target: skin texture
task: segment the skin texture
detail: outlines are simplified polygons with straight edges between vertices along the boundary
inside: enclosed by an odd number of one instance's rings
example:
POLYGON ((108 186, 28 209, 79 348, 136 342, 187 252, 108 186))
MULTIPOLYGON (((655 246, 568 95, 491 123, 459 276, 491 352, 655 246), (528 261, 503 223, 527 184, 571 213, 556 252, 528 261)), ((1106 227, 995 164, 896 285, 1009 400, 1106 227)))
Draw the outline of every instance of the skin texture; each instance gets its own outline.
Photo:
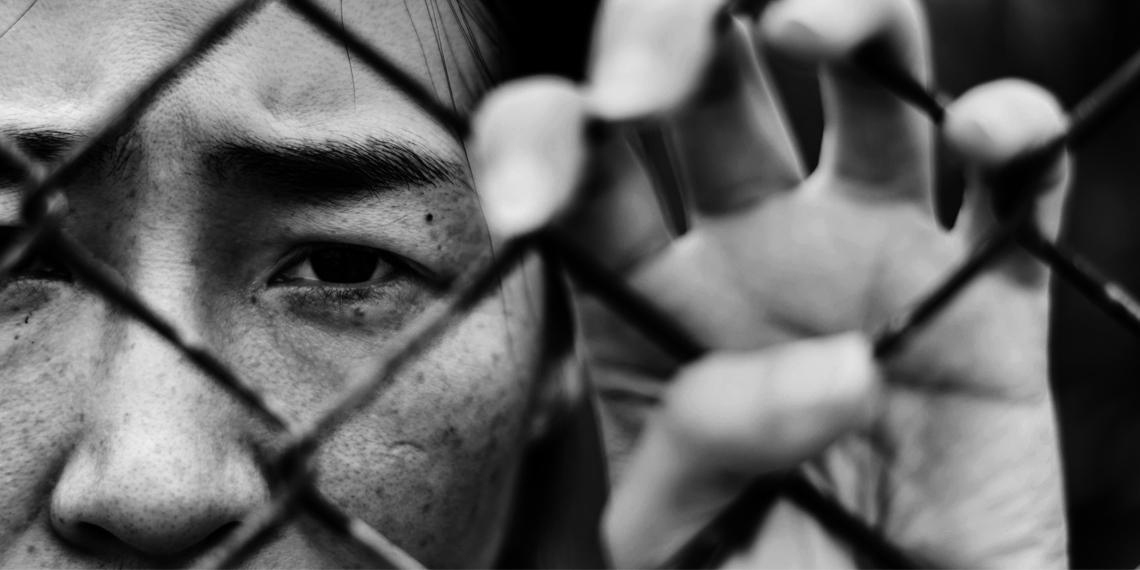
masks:
MULTIPOLYGON (((385 341, 438 296, 431 279, 453 277, 491 252, 460 143, 391 87, 285 9, 274 4, 166 93, 127 134, 97 160, 68 192, 72 207, 65 228, 155 308, 200 339, 243 376, 264 388, 296 419, 308 420, 385 341), (370 189, 350 199, 304 199, 326 189, 303 180, 273 179, 209 157, 226 144, 362 140, 368 137, 401 144, 452 166, 454 182, 370 189), (281 283, 276 275, 304 276, 287 263, 301 247, 315 243, 339 243, 384 250, 433 277, 399 265, 367 286, 339 288, 309 281, 281 283)), ((274 450, 274 433, 148 330, 67 277, 30 272, 0 289, 0 366, 5 378, 0 413, 0 562, 13 566, 160 565, 193 559, 224 530, 272 496, 258 459, 274 450)), ((358 515, 429 566, 488 566, 498 547, 522 450, 532 434, 541 283, 530 263, 387 386, 380 398, 335 432, 319 450, 319 487, 336 503, 358 515)), ((230 2, 137 1, 41 2, 0 41, 0 129, 74 131, 78 139, 88 136, 109 110, 230 2)), ((375 45, 459 107, 469 106, 483 86, 453 12, 430 13, 421 2, 328 2, 375 45)), ((247 562, 267 566, 353 566, 360 560, 303 516, 280 532, 247 562)), ((16 223, 14 187, 7 185, 1 202, 4 224, 16 223)), ((13 21, 22 7, 9 2, 0 8, 0 21, 13 21)))

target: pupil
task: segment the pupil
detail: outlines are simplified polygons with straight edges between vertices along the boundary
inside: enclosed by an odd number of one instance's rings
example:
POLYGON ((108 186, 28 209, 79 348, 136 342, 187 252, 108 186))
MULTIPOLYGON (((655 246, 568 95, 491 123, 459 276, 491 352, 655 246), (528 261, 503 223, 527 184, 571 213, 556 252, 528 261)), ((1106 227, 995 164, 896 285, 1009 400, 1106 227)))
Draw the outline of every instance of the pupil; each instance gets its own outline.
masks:
POLYGON ((358 249, 346 248, 331 248, 314 251, 310 255, 310 263, 315 276, 322 281, 343 284, 353 284, 369 281, 373 276, 380 262, 379 257, 376 253, 358 249))

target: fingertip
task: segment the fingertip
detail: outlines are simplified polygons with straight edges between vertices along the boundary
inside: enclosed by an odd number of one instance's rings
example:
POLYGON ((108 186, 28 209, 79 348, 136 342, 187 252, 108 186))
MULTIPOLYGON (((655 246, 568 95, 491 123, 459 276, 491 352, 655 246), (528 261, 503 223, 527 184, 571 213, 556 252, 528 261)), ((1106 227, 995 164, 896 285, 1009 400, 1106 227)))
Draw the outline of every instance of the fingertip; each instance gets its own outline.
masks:
POLYGON ((881 371, 874 357, 872 343, 865 334, 856 331, 831 336, 805 340, 792 345, 772 365, 771 380, 777 388, 778 401, 782 402, 790 425, 802 424, 797 435, 789 439, 802 448, 800 452, 804 458, 819 451, 837 437, 849 432, 866 428, 875 417, 881 385, 881 371))
POLYGON ((869 340, 859 332, 835 336, 805 340, 779 347, 745 353, 725 353, 711 356, 683 370, 667 398, 663 415, 677 439, 714 469, 718 466, 727 471, 740 470, 753 474, 789 467, 818 453, 836 438, 850 431, 864 429, 876 415, 881 376, 869 340))
POLYGON ((881 382, 870 341, 859 332, 801 341, 774 348, 746 352, 714 354, 683 370, 674 381, 661 411, 648 426, 626 472, 614 493, 603 517, 602 530, 616 567, 645 567, 658 565, 734 498, 758 475, 792 467, 814 456, 840 436, 869 424, 876 406, 881 382))
POLYGON ((470 147, 473 171, 485 218, 492 235, 501 241, 540 229, 567 208, 579 183, 586 158, 585 128, 587 119, 584 99, 576 87, 562 78, 540 77, 508 84, 490 94, 475 114, 470 147))
POLYGON ((627 120, 662 114, 682 104, 696 88, 711 57, 717 28, 717 18, 723 15, 723 0, 615 0, 604 5, 592 49, 590 69, 588 75, 587 96, 593 113, 600 118, 612 121, 627 120))
POLYGON ((762 17, 761 24, 763 34, 772 45, 790 54, 814 61, 827 62, 845 57, 863 42, 887 30, 891 17, 890 5, 885 0, 782 0, 771 5, 762 17))
MULTIPOLYGON (((970 187, 964 211, 963 237, 976 244, 990 236, 996 224, 1007 222, 1016 211, 1032 213, 1031 225, 1047 238, 1055 237, 1060 226, 1070 171, 1068 157, 1061 145, 1070 122, 1059 101, 1044 88, 1022 80, 1008 79, 982 85, 966 93, 948 107, 943 134, 949 146, 969 165, 970 187)), ((1006 257, 1002 266, 1015 281, 1036 288, 1044 287, 1047 282, 1044 267, 1021 249, 1006 257)))
POLYGON ((587 88, 587 96, 594 114, 606 120, 617 121, 654 115, 678 104, 688 92, 678 77, 670 75, 660 60, 647 49, 638 46, 627 48, 605 58, 605 63, 598 65, 587 88))
POLYGON ((1022 80, 1008 79, 988 83, 970 90, 948 106, 943 133, 947 141, 961 156, 983 168, 998 167, 1023 154, 1034 150, 1062 136, 1068 126, 1068 119, 1059 101, 1044 88, 1022 80))
POLYGON ((845 429, 856 430, 866 429, 874 422, 878 415, 882 392, 882 371, 874 356, 873 342, 864 334, 859 332, 853 332, 834 337, 829 341, 834 344, 837 371, 834 385, 836 405, 842 413, 838 417, 847 419, 845 429))

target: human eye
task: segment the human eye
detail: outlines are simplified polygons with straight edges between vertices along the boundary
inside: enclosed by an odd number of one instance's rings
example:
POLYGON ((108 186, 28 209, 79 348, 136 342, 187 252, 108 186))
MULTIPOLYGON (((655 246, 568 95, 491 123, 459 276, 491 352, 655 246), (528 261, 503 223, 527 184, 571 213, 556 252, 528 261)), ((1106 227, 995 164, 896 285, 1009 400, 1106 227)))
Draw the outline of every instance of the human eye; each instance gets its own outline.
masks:
POLYGON ((292 297, 311 303, 356 303, 381 300, 431 282, 431 277, 423 267, 412 261, 384 250, 358 245, 330 243, 304 245, 289 255, 269 280, 268 286, 287 289, 292 297))
POLYGON ((325 245, 309 246, 294 254, 284 268, 271 279, 271 284, 308 285, 318 285, 344 287, 349 286, 367 286, 382 282, 392 276, 397 270, 394 264, 386 260, 382 252, 371 248, 331 244, 325 245))

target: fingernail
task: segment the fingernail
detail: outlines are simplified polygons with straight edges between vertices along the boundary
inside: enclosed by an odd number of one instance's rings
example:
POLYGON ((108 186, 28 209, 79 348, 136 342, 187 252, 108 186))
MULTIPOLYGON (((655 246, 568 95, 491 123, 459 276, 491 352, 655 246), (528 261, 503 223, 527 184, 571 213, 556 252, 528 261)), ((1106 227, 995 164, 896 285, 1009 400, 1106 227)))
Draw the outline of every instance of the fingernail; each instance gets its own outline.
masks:
POLYGON ((533 156, 517 155, 501 158, 497 163, 478 177, 476 181, 483 199, 483 212, 489 228, 494 235, 506 238, 520 236, 545 226, 558 212, 565 197, 562 189, 568 185, 558 183, 557 176, 548 165, 543 164, 533 156))
POLYGON ((1002 157, 1001 142, 993 124, 984 117, 970 116, 963 116, 954 106, 948 110, 944 128, 944 135, 958 154, 967 159, 968 162, 975 162, 988 167, 996 159, 1002 157))
POLYGON ((697 87, 712 54, 718 19, 722 13, 720 0, 642 0, 623 14, 620 23, 613 14, 610 27, 601 30, 590 75, 589 100, 594 113, 601 118, 613 121, 629 120, 662 114, 680 105, 697 87))
POLYGON ((810 59, 826 61, 845 56, 854 48, 887 28, 890 12, 883 2, 839 0, 787 0, 771 7, 764 18, 764 27, 766 34, 775 45, 794 54, 810 59))
POLYGON ((585 117, 583 101, 577 88, 567 82, 544 78, 512 83, 492 93, 479 109, 473 122, 474 141, 470 144, 473 172, 487 222, 492 235, 500 239, 509 239, 540 229, 568 206, 578 185, 585 160, 585 117))
POLYGON ((593 110, 599 117, 610 120, 630 119, 658 113, 668 108, 668 82, 656 56, 640 48, 630 47, 606 57, 594 71, 588 96, 593 110))
POLYGON ((821 52, 820 47, 824 42, 819 33, 810 26, 801 21, 794 20, 783 23, 773 37, 774 41, 782 48, 802 57, 818 58, 821 52))
POLYGON ((1059 103, 1047 92, 1041 88, 1021 80, 999 80, 972 89, 955 101, 948 110, 945 130, 947 138, 961 154, 974 160, 984 167, 998 166, 1064 132, 1067 120, 1059 103))
POLYGON ((844 416, 852 419, 851 428, 861 429, 869 427, 878 415, 881 395, 881 381, 880 370, 873 357, 873 347, 868 338, 861 333, 850 333, 835 338, 829 341, 835 373, 833 377, 832 388, 837 402, 849 412, 844 416))

